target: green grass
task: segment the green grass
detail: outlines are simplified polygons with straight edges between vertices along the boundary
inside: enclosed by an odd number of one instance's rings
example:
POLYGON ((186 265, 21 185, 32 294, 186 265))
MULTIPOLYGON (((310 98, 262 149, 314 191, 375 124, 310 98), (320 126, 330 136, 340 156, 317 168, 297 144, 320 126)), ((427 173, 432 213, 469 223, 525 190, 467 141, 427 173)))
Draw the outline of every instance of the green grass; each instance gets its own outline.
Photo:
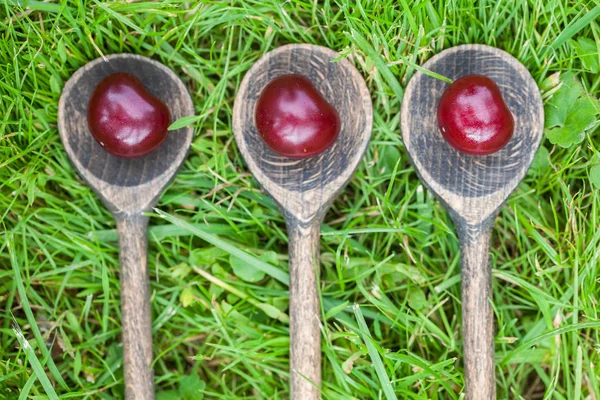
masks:
MULTIPOLYGON (((250 176, 234 143, 231 128, 232 102, 243 75, 262 54, 282 44, 307 42, 329 46, 352 60, 368 82, 374 105, 373 137, 364 161, 325 219, 321 241, 323 317, 324 399, 460 399, 463 393, 459 250, 452 223, 442 206, 421 186, 403 148, 399 132, 399 109, 404 86, 420 64, 443 49, 462 43, 486 43, 509 51, 528 67, 549 102, 566 72, 573 72, 588 96, 600 96, 599 51, 600 36, 599 1, 530 0, 472 1, 346 0, 266 0, 125 2, 0 0, 0 399, 120 399, 123 388, 118 262, 114 220, 70 165, 57 133, 57 105, 62 85, 76 69, 103 54, 129 52, 149 56, 169 66, 182 77, 194 98, 197 116, 193 146, 180 174, 160 199, 158 214, 151 219, 149 266, 151 275, 156 385, 161 398, 288 399, 287 258, 285 224, 276 206, 250 176), (239 279, 239 258, 266 275, 253 283, 239 279)), ((600 327, 599 308, 600 186, 600 123, 596 114, 583 136, 576 136, 563 148, 544 140, 534 166, 498 216, 493 238, 494 306, 496 321, 496 370, 499 399, 600 399, 600 327)))

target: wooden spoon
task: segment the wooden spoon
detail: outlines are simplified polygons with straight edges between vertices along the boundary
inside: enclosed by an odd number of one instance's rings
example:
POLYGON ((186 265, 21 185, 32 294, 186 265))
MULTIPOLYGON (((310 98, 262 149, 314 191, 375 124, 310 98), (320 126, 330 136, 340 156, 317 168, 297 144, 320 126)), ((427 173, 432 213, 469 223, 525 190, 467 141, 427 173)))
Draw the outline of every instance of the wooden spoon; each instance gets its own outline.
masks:
POLYGON ((372 107, 370 95, 363 78, 353 65, 347 60, 331 62, 340 55, 325 47, 302 44, 298 45, 286 45, 264 55, 245 75, 236 97, 233 112, 233 130, 237 144, 250 170, 261 185, 277 202, 285 218, 289 237, 290 275, 290 361, 291 399, 311 400, 320 398, 321 372, 320 319, 320 307, 318 291, 320 225, 335 196, 351 178, 365 151, 371 136, 372 118, 372 107), (340 135, 334 144, 324 152, 312 158, 300 160, 280 156, 268 148, 257 132, 254 121, 255 105, 262 90, 272 79, 285 74, 300 74, 309 78, 320 93, 339 112, 342 123, 340 135))
POLYGON ((453 79, 472 74, 487 75, 498 84, 506 104, 513 114, 515 121, 515 132, 508 145, 498 152, 487 156, 472 156, 458 152, 445 141, 438 129, 436 112, 439 99, 448 84, 418 71, 410 81, 406 89, 401 110, 401 126, 404 144, 420 178, 429 189, 434 192, 447 209, 455 224, 461 244, 462 303, 466 389, 466 398, 470 400, 482 400, 495 399, 493 317, 491 303, 491 268, 489 264, 489 249, 493 224, 501 206, 526 174, 542 138, 544 117, 542 101, 537 85, 525 67, 508 53, 492 47, 481 45, 463 45, 443 51, 424 64, 423 68, 453 79))
POLYGON ((61 138, 68 155, 78 172, 97 194, 115 218, 119 235, 121 292, 125 383, 126 399, 154 399, 153 373, 151 367, 152 353, 151 311, 149 297, 149 282, 147 266, 147 234, 148 218, 142 214, 151 210, 163 190, 172 179, 185 157, 191 142, 194 129, 184 128, 170 132, 166 140, 152 153, 137 159, 128 159, 116 157, 106 152, 92 137, 87 125, 87 107, 92 92, 102 79, 115 72, 128 72, 138 77, 149 92, 167 104, 174 119, 194 114, 193 102, 183 83, 172 71, 160 63, 141 56, 129 54, 119 54, 97 59, 81 67, 66 83, 59 102, 58 121, 61 138))

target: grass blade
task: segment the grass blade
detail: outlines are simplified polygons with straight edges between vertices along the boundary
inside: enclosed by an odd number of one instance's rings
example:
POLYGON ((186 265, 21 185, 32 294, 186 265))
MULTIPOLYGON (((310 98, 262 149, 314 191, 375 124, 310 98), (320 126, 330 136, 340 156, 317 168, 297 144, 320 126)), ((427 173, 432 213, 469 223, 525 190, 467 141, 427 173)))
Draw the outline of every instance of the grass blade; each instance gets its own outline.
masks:
POLYGON ((559 47, 588 25, 597 18, 600 14, 600 6, 596 6, 590 11, 578 19, 569 24, 562 32, 552 43, 545 53, 546 53, 550 50, 554 50, 559 47))
POLYGON ((13 7, 17 6, 32 10, 53 13, 59 13, 61 6, 58 4, 54 4, 43 1, 27 0, 0 0, 0 4, 6 4, 13 7))
POLYGON ((378 70, 388 84, 392 89, 394 93, 399 100, 402 99, 404 92, 398 80, 391 71, 377 51, 375 51, 368 41, 356 30, 352 28, 350 38, 360 49, 366 53, 376 66, 378 70))
MULTIPOLYGON (((25 338, 20 328, 15 321, 13 324, 13 330, 21 347, 27 355, 29 362, 33 369, 35 375, 42 385, 46 393, 51 400, 58 400, 58 397, 43 368, 34 351, 27 340, 25 338)), ((43 341, 38 343, 41 349, 44 347, 43 341)))
POLYGON ((208 233, 185 221, 170 215, 156 208, 155 212, 161 217, 171 223, 189 231, 191 233, 234 256, 250 264, 275 279, 289 286, 289 274, 239 249, 214 235, 208 233))
POLYGON ((52 375, 63 388, 68 389, 68 386, 62 377, 50 355, 50 353, 46 346, 42 335, 37 324, 29 303, 20 273, 13 245, 12 237, 7 240, 7 246, 9 251, 15 282, 16 282, 22 308, 25 313, 28 322, 45 360, 47 360, 47 365, 52 375))
POLYGON ((353 309, 359 328, 358 334, 359 334, 367 347, 371 359, 387 400, 397 400, 394 390, 391 385, 389 378, 386 372, 380 355, 373 343, 373 339, 371 335, 363 315, 358 304, 354 304, 353 309))

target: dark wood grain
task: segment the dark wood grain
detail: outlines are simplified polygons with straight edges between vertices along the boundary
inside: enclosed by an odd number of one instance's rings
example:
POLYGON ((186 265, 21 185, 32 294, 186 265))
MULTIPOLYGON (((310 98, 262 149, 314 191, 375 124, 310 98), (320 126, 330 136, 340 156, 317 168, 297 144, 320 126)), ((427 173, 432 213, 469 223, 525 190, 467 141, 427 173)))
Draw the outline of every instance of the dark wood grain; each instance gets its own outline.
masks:
POLYGON ((491 269, 489 265, 489 252, 493 217, 480 225, 466 225, 456 224, 457 231, 461 244, 462 313, 463 317, 463 336, 464 364, 467 387, 467 398, 471 400, 480 399, 495 399, 494 348, 494 335, 493 322, 491 269))
POLYGON ((466 386, 466 398, 470 400, 495 399, 493 328, 491 273, 489 265, 489 248, 493 222, 501 206, 526 174, 541 140, 543 131, 543 105, 537 85, 525 67, 506 52, 485 45, 463 45, 443 51, 424 64, 424 68, 453 79, 472 74, 487 75, 497 83, 507 105, 515 118, 515 132, 510 142, 499 152, 485 156, 473 156, 458 152, 444 140, 437 126, 436 110, 439 98, 449 84, 419 72, 411 79, 406 89, 401 111, 401 128, 405 147, 421 180, 435 194, 448 210, 454 221, 461 243, 463 326, 466 386))
POLYGON ((311 224, 305 227, 290 217, 287 224, 287 230, 289 239, 290 275, 290 281, 294 283, 290 285, 290 298, 289 311, 291 328, 298 327, 290 330, 290 352, 291 392, 296 394, 296 398, 309 399, 316 399, 320 397, 319 388, 321 380, 321 348, 316 344, 320 344, 320 307, 317 282, 320 269, 319 264, 319 223, 311 224))
POLYGON ((152 350, 151 313, 150 307, 149 282, 147 264, 147 236, 148 218, 142 215, 134 215, 129 218, 117 218, 117 228, 119 236, 121 300, 123 326, 122 339, 123 337, 124 369, 126 371, 125 388, 126 399, 154 399, 153 380, 153 375, 150 367, 153 359, 152 350))
POLYGON ((266 54, 248 71, 241 84, 235 100, 233 115, 233 130, 237 144, 252 174, 278 204, 286 220, 289 238, 290 270, 291 399, 311 400, 320 398, 321 370, 320 333, 320 311, 317 282, 319 262, 318 256, 320 223, 336 195, 350 179, 365 151, 371 135, 372 119, 372 106, 370 96, 363 78, 353 65, 346 60, 331 62, 339 55, 330 49, 311 45, 286 45, 266 54), (304 75, 309 78, 315 87, 328 102, 334 106, 340 115, 342 123, 341 132, 335 143, 326 152, 309 159, 297 160, 278 155, 268 148, 258 134, 254 121, 254 111, 256 102, 265 85, 277 76, 291 73, 304 75))
POLYGON ((129 54, 118 54, 95 60, 81 67, 66 83, 59 102, 58 123, 60 135, 66 151, 76 170, 91 187, 115 217, 119 234, 122 313, 126 399, 131 400, 145 400, 154 399, 153 376, 151 368, 152 354, 151 317, 149 299, 149 286, 147 266, 147 239, 146 234, 148 221, 143 212, 150 211, 184 160, 193 136, 193 128, 184 128, 171 132, 163 144, 153 152, 138 159, 126 159, 110 155, 93 139, 87 125, 87 106, 93 90, 104 77, 116 72, 128 72, 138 77, 152 94, 167 104, 174 119, 194 114, 193 102, 182 82, 170 69, 155 61, 141 56, 129 54))

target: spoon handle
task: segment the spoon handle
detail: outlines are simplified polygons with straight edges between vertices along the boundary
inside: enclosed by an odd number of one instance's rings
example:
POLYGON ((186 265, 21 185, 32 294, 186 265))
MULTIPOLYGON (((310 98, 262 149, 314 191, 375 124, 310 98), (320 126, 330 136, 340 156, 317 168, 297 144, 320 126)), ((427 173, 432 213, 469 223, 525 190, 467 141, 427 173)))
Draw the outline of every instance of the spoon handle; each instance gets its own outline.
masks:
POLYGON ((147 237, 148 217, 137 214, 117 218, 117 228, 119 237, 122 322, 122 336, 124 356, 125 398, 129 400, 151 400, 155 398, 154 392, 153 373, 151 368, 152 358, 152 345, 151 314, 149 296, 149 279, 147 265, 147 237))
POLYGON ((494 373, 493 314, 490 301, 492 297, 491 274, 491 268, 489 264, 489 252, 492 226, 489 222, 478 226, 471 225, 463 226, 459 225, 458 233, 461 241, 462 304, 466 389, 466 400, 492 400, 496 399, 495 377, 494 373))
POLYGON ((290 366, 291 400, 320 400, 321 370, 320 306, 317 281, 319 270, 319 250, 320 226, 318 222, 304 227, 296 220, 288 221, 287 228, 289 240, 290 296, 290 366))

